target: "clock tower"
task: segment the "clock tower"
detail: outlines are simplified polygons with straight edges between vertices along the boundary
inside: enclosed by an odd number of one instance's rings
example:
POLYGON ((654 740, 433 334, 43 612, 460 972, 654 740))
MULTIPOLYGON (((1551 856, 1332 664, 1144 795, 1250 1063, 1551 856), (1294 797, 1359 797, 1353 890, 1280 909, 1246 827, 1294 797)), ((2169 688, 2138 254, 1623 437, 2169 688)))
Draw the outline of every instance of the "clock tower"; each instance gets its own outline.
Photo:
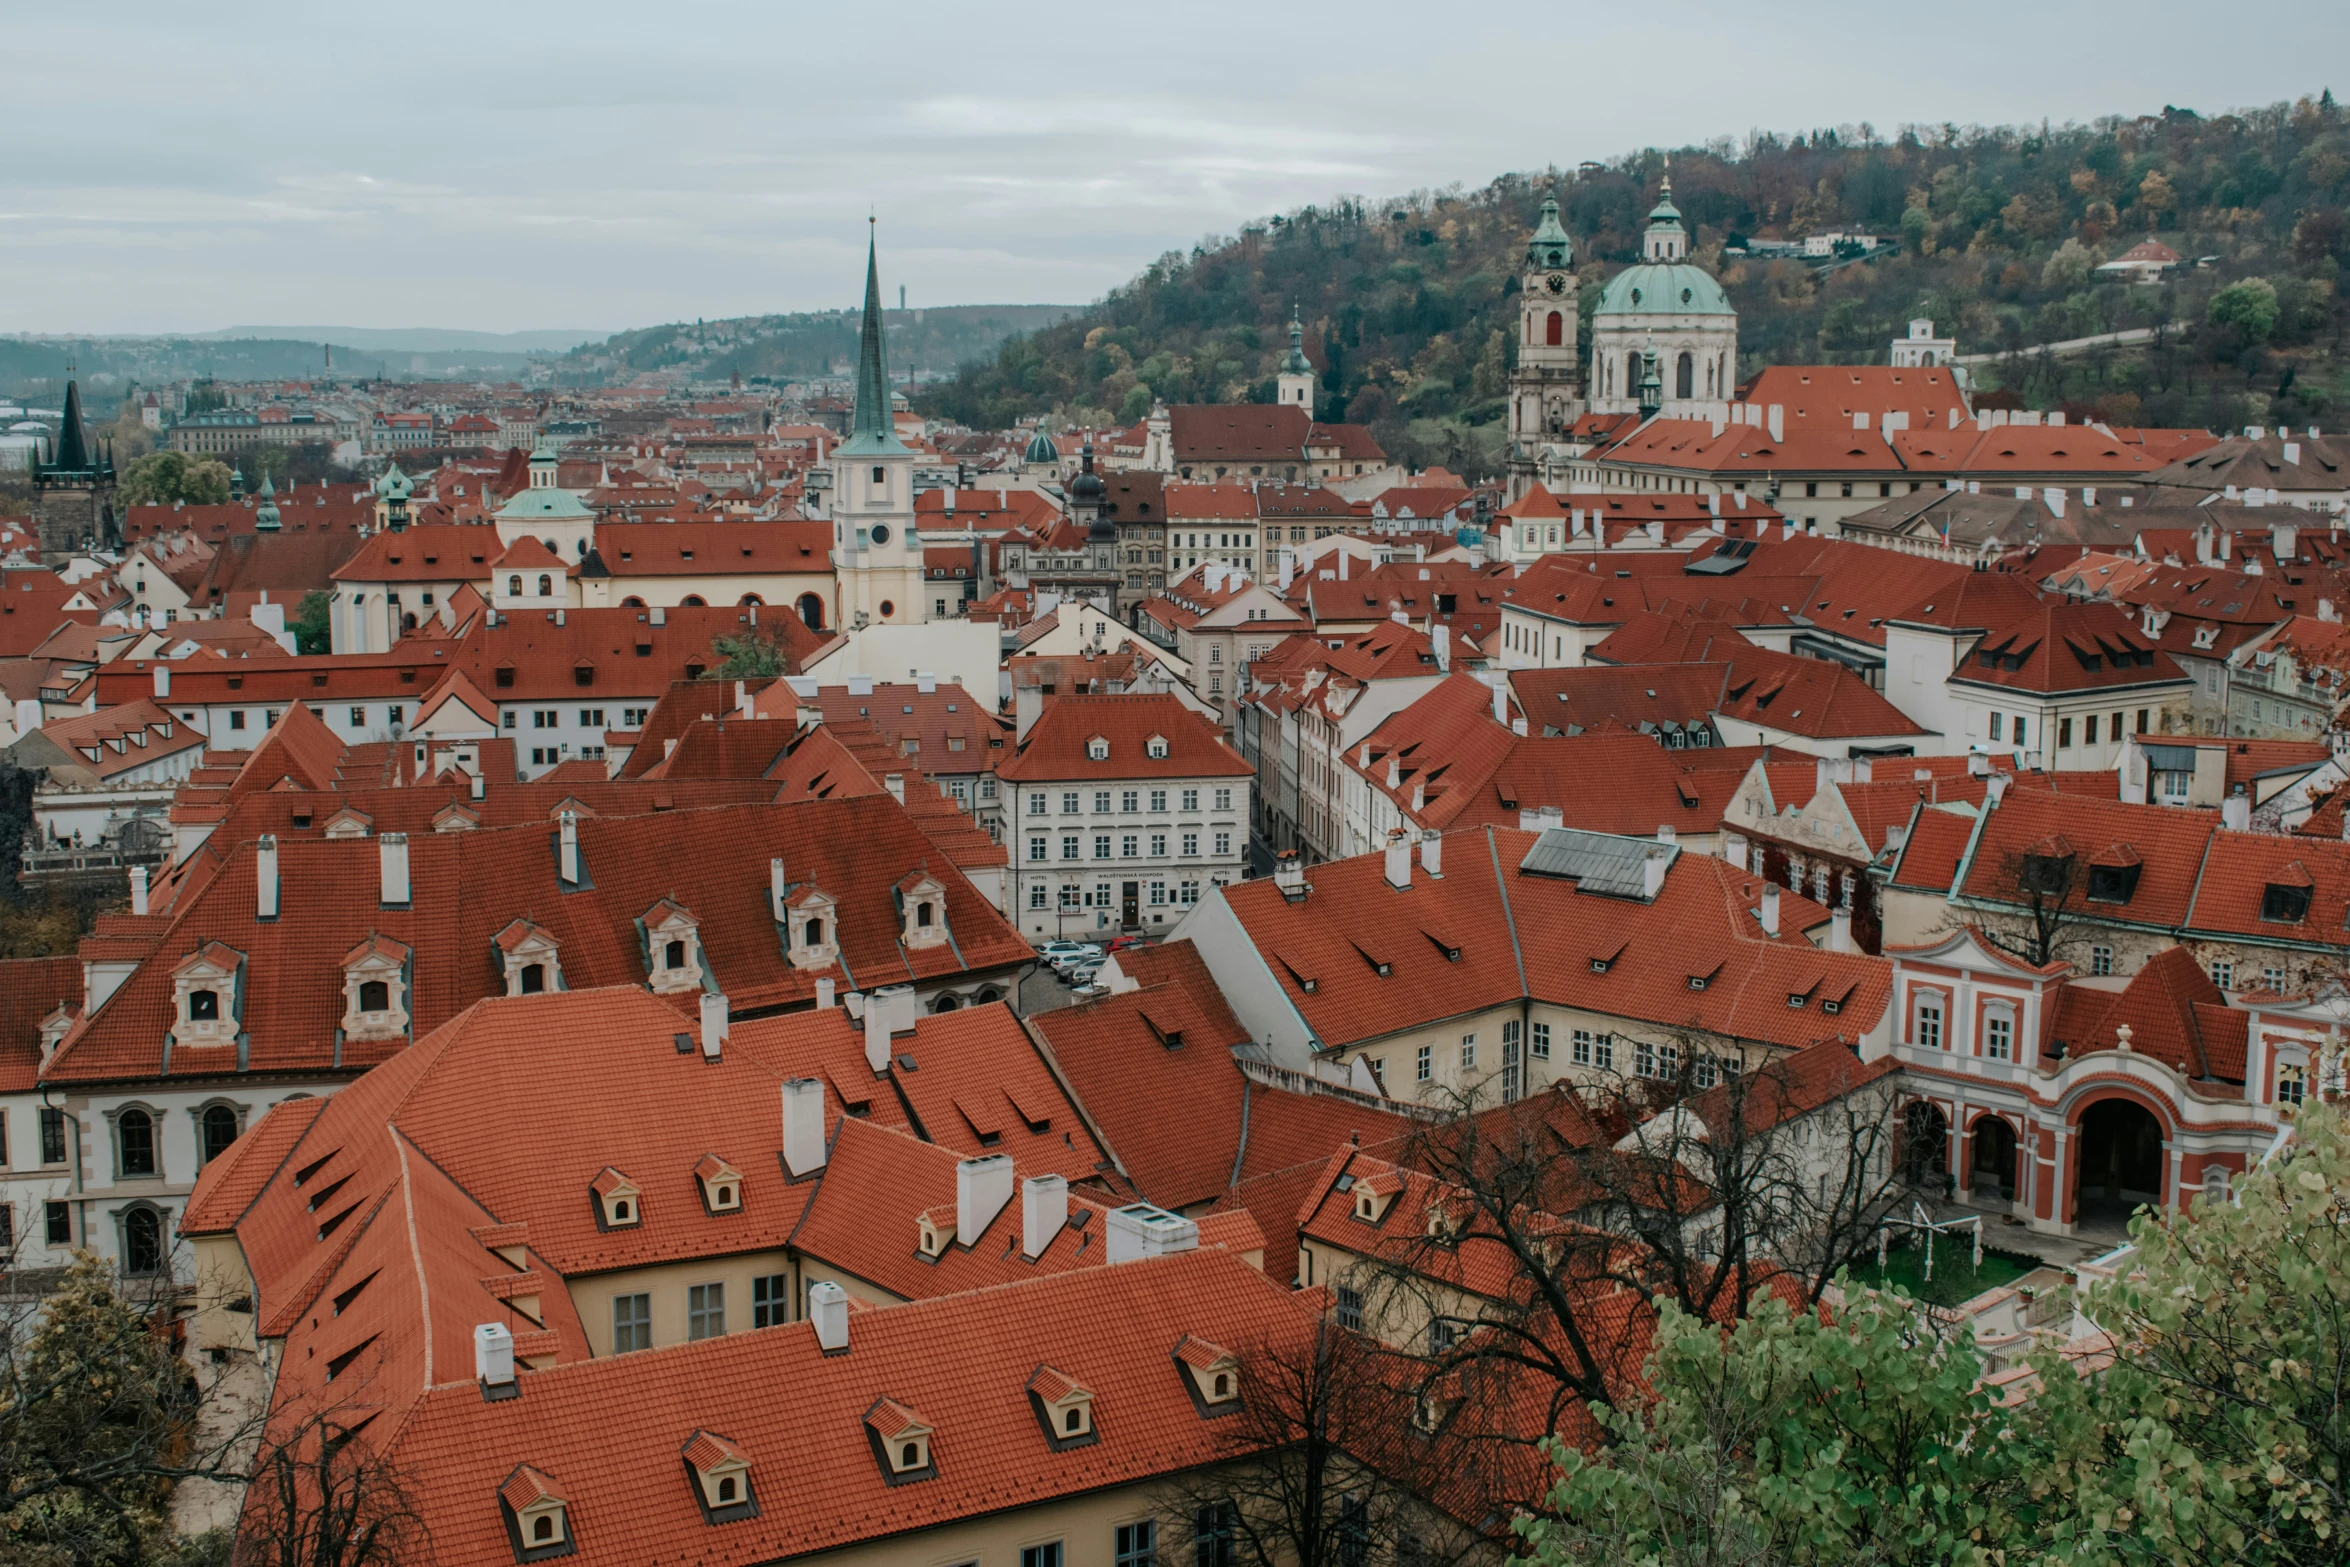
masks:
POLYGON ((897 439, 884 353, 882 311, 875 250, 869 234, 868 275, 861 334, 857 392, 851 436, 833 452, 830 508, 835 532, 833 559, 838 587, 840 624, 852 630, 875 624, 906 624, 927 621, 922 552, 915 528, 913 481, 918 454, 897 439))
POLYGON ((1540 221, 1527 246, 1519 298, 1520 316, 1516 363, 1510 379, 1510 495, 1513 500, 1545 476, 1553 461, 1563 460, 1566 432, 1584 409, 1582 376, 1578 360, 1578 291, 1572 244, 1560 223, 1558 202, 1551 198, 1542 208, 1540 221))

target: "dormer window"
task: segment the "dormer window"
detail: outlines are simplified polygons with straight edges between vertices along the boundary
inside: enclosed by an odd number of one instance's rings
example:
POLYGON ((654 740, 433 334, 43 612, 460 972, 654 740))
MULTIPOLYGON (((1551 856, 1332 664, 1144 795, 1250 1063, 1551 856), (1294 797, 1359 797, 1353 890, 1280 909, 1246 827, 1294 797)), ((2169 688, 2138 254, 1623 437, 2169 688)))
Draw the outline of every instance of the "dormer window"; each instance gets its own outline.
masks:
POLYGON ((713 1214, 741 1211, 743 1203, 741 1174, 725 1161, 714 1154, 705 1154, 695 1167, 695 1174, 706 1212, 713 1214))
POLYGON ((702 990, 704 976, 698 934, 698 918, 668 898, 663 898, 638 918, 644 937, 649 989, 658 995, 702 990))
POLYGON ((1204 1416, 1225 1414, 1240 1409, 1239 1359, 1231 1351, 1197 1336, 1188 1335, 1175 1346, 1173 1357, 1185 1378, 1198 1412, 1204 1416))
POLYGON ((406 1038, 410 1021, 408 1007, 411 948, 386 936, 374 934, 344 955, 342 962, 345 1009, 339 1026, 346 1040, 369 1041, 406 1038))
POLYGON ((947 938, 946 891, 943 883, 925 871, 917 871, 901 881, 895 889, 902 917, 901 940, 908 949, 921 949, 945 944, 947 938))
POLYGON ((1087 759, 1094 761, 1106 761, 1109 756, 1109 743, 1105 737, 1097 735, 1088 739, 1086 750, 1087 759))
POLYGON ((1146 757, 1155 760, 1163 760, 1169 756, 1169 742, 1164 736, 1153 735, 1146 741, 1146 757))
POLYGON ((813 971, 833 967, 840 959, 836 900, 810 885, 793 890, 784 900, 783 919, 787 935, 789 963, 798 970, 813 971))
POLYGON ((918 1246, 921 1256, 934 1260, 945 1253, 955 1236, 956 1220, 952 1212, 940 1210, 924 1210, 918 1217, 918 1246))
POLYGON ((864 1422, 887 1484, 895 1485, 936 1477, 931 1452, 934 1432, 912 1409, 884 1396, 865 1413, 864 1422))
POLYGON ((1392 1175, 1364 1177, 1356 1182, 1353 1190, 1354 1216, 1361 1221, 1374 1224, 1382 1222, 1400 1188, 1400 1182, 1392 1175))
POLYGON ((2260 917, 2265 922, 2299 924, 2306 918, 2311 904, 2314 889, 2305 870, 2295 861, 2288 869, 2286 879, 2268 883, 2264 889, 2260 917))
POLYGON ((1027 1393, 1049 1447, 1057 1452, 1099 1441, 1093 1418, 1093 1392, 1067 1375, 1049 1366, 1039 1366, 1027 1383, 1027 1393))
POLYGON ((717 1524, 758 1515, 752 1488, 750 1459, 740 1446, 730 1439, 706 1430, 696 1430, 680 1450, 706 1523, 717 1524))
POLYGON ((508 997, 551 992, 562 988, 558 956, 559 944, 551 933, 527 920, 516 918, 492 942, 501 959, 508 997))
POLYGON ((224 1044, 233 1042, 239 1032, 243 983, 244 954, 218 941, 208 942, 182 962, 173 972, 176 1016, 174 1033, 180 1042, 192 1044, 224 1044))
POLYGON ((616 1168, 608 1166, 590 1184, 596 1203, 596 1217, 599 1230, 635 1227, 642 1223, 642 1189, 616 1168))
POLYGON ((517 1562, 529 1563, 572 1553, 575 1547, 568 1517, 568 1504, 551 1477, 529 1465, 518 1466, 499 1488, 498 1496, 510 1544, 517 1562))

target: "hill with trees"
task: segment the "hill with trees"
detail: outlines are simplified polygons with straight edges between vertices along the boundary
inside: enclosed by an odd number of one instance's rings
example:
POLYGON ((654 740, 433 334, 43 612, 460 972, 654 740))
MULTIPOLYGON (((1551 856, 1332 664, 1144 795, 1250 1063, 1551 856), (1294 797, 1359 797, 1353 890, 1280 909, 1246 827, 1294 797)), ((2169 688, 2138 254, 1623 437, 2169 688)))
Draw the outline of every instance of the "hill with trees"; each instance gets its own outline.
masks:
MULTIPOLYGON (((2350 412, 2341 274, 2350 261, 2350 118, 2329 92, 2295 102, 2208 116, 2186 109, 2058 127, 1906 126, 1888 138, 1865 125, 1670 150, 1673 199, 1692 228, 1693 257, 1718 275, 1740 314, 1741 376, 1773 363, 1880 363, 1910 317, 1927 316, 1967 354, 1999 353, 1974 373, 1993 402, 2094 411, 2118 422, 2177 425, 2324 424, 2350 412), (1734 254, 1750 240, 1801 238, 1843 228, 1883 237, 1877 252, 1806 260, 1734 254), (2189 259, 2159 285, 2137 286, 2097 278, 2094 268, 2151 235, 2189 259), (2033 347, 2135 328, 2161 328, 2154 342, 2048 358, 2033 347)), ((1669 155, 1649 148, 1621 159, 1378 202, 1351 197, 1286 213, 1161 258, 1130 283, 1062 323, 1019 335, 916 399, 925 412, 985 428, 1047 413, 1076 424, 1132 421, 1154 402, 1270 401, 1293 304, 1303 314, 1322 416, 1368 424, 1397 456, 1487 474, 1499 467, 1519 256, 1545 196, 1556 195, 1576 247, 1585 319, 1606 276, 1633 259, 1669 155)))
MULTIPOLYGON (((558 379, 566 382, 602 379, 624 380, 636 372, 677 369, 697 378, 722 378, 738 372, 745 380, 778 381, 846 375, 855 360, 862 309, 667 324, 633 330, 575 349, 558 366, 558 379)), ((1011 334, 1044 328, 1074 313, 1075 307, 1063 305, 975 305, 885 311, 892 376, 947 371, 991 352, 1011 334)))

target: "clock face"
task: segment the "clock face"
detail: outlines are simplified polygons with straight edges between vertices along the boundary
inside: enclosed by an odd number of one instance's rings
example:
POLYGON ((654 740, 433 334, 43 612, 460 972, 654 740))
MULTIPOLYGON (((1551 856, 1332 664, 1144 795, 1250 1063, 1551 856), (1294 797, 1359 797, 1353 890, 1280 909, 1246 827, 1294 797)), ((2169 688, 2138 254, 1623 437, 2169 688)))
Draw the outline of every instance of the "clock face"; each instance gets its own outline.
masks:
POLYGON ((1556 294, 1563 293, 1566 286, 1566 278, 1562 273, 1552 272, 1546 280, 1546 286, 1551 293, 1556 294))

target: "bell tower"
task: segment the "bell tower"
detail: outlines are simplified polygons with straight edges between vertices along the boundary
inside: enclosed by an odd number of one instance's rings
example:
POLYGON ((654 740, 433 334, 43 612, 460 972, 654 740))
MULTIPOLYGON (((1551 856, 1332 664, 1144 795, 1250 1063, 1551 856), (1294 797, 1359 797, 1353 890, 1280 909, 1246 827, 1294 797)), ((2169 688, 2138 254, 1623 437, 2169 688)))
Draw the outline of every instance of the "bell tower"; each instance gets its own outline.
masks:
POLYGON ((1584 407, 1582 377, 1578 359, 1578 291, 1572 243, 1561 224, 1556 198, 1545 201, 1538 226, 1528 242, 1521 277, 1516 365, 1510 377, 1510 496, 1515 499, 1543 477, 1553 455, 1548 449, 1561 446, 1584 407))
POLYGON ((869 624, 908 624, 926 621, 921 549, 915 527, 913 483, 917 454, 897 439, 885 361, 876 247, 869 232, 868 273, 860 345, 857 393, 851 435, 832 455, 831 513, 835 532, 833 555, 843 628, 856 629, 869 624))
POLYGON ((1278 402, 1285 406, 1301 407, 1310 418, 1314 407, 1313 366, 1302 351, 1302 322, 1297 308, 1293 303, 1293 314, 1289 329, 1290 349, 1281 364, 1277 380, 1278 402))

